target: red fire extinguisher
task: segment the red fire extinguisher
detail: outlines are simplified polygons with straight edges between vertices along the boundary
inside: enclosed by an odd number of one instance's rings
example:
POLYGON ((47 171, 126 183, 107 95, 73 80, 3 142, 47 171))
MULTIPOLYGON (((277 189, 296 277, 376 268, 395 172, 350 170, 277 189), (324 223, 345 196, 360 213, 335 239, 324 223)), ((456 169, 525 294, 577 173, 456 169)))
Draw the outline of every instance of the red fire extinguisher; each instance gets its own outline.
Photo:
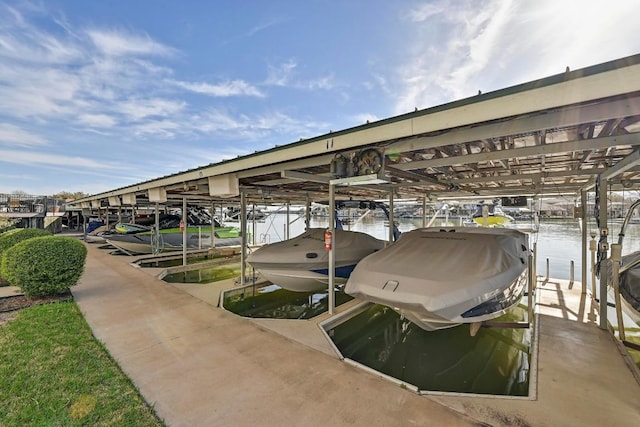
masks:
POLYGON ((325 250, 330 251, 332 247, 332 233, 331 231, 327 229, 325 232, 324 236, 325 250))
POLYGON ((185 228, 185 224, 184 220, 181 220, 179 224, 179 228, 181 232, 183 232, 185 228))

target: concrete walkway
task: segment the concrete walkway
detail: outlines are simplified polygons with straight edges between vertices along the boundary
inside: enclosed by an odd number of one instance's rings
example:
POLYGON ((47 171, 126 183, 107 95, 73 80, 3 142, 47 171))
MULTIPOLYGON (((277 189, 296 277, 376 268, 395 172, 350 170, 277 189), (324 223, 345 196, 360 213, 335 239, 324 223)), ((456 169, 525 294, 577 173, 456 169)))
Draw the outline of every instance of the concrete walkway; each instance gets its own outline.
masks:
POLYGON ((20 295, 24 295, 23 294, 19 288, 15 286, 0 286, 0 298, 4 297, 8 297, 20 295))
POLYGON ((296 335, 289 336, 286 329, 295 328, 297 321, 287 323, 287 328, 281 329, 268 321, 256 322, 233 315, 129 265, 129 257, 113 256, 93 245, 88 245, 89 253, 85 272, 73 294, 92 329, 159 415, 171 426, 280 426, 284 425, 325 426, 361 425, 366 426, 424 425, 431 426, 580 426, 593 425, 624 426, 640 424, 640 388, 620 349, 608 333, 597 328, 597 320, 588 303, 577 289, 569 289, 566 282, 549 282, 540 288, 539 319, 540 346, 538 357, 537 394, 531 399, 506 399, 469 396, 421 396, 345 363, 322 349, 314 348, 321 333, 316 326, 303 321, 296 335))

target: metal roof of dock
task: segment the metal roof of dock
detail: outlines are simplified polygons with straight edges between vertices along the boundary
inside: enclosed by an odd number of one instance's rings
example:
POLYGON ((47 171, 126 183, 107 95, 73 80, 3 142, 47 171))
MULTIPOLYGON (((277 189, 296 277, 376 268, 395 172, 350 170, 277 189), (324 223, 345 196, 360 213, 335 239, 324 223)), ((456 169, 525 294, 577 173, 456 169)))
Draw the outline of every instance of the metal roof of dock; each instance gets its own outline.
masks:
POLYGON ((400 197, 463 198, 517 195, 536 196, 575 194, 592 186, 598 176, 608 179, 611 189, 640 189, 640 54, 573 71, 568 70, 553 76, 425 109, 308 139, 97 194, 74 201, 84 206, 106 200, 113 206, 187 198, 195 203, 237 202, 241 190, 249 202, 260 203, 325 199, 331 179, 351 177, 351 186, 336 188, 336 197, 380 198, 392 191, 400 197))

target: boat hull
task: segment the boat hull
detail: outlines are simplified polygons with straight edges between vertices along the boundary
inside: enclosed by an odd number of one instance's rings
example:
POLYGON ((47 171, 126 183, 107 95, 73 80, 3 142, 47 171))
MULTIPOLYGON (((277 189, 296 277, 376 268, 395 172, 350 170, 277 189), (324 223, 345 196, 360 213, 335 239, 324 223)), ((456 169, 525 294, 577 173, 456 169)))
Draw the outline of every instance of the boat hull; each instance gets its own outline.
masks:
MULTIPOLYGON (((322 289, 328 287, 328 252, 324 247, 324 229, 309 229, 302 234, 289 240, 264 246, 248 256, 247 261, 255 269, 261 272, 264 277, 272 283, 292 291, 304 292, 322 289)), ((334 235, 335 257, 335 284, 345 283, 358 261, 370 254, 384 247, 384 242, 367 234, 353 231, 336 230, 334 235)))
POLYGON ((526 287, 527 277, 528 237, 517 230, 455 227, 451 228, 418 229, 404 234, 395 244, 365 258, 356 266, 345 287, 345 292, 359 299, 391 307, 421 328, 429 331, 451 327, 464 323, 474 323, 489 320, 500 316, 519 303, 526 287))
MULTIPOLYGON (((178 230, 161 230, 158 244, 154 246, 154 234, 150 232, 129 234, 113 234, 105 237, 106 241, 113 246, 127 253, 134 254, 151 254, 156 252, 154 250, 157 245, 158 252, 165 252, 182 250, 183 246, 183 234, 178 230)), ((187 249, 207 249, 212 247, 210 228, 190 231, 193 227, 189 227, 187 234, 187 249)), ((241 244, 241 237, 236 234, 234 237, 220 237, 214 236, 214 243, 215 247, 231 246, 237 246, 241 244)), ((225 228, 223 235, 228 236, 232 235, 231 228, 225 228)))
POLYGON ((490 215, 485 218, 481 216, 472 218, 474 222, 481 226, 490 226, 488 227, 497 226, 504 226, 509 224, 512 222, 512 218, 508 216, 504 215, 490 215))
MULTIPOLYGON (((327 289, 328 285, 328 277, 327 270, 320 271, 285 269, 283 270, 273 269, 260 270, 263 276, 269 281, 285 289, 297 292, 310 292, 320 290, 327 289)), ((336 269, 334 284, 345 284, 348 276, 344 277, 341 270, 347 270, 352 271, 356 265, 351 265, 341 269, 336 269)))

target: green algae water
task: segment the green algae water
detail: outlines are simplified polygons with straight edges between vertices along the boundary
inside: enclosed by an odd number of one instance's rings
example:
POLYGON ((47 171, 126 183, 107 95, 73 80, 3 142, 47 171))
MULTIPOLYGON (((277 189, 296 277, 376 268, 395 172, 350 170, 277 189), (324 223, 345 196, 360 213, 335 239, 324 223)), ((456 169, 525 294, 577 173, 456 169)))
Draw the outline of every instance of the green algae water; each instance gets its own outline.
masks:
MULTIPOLYGON (((309 319, 323 313, 328 310, 328 291, 302 292, 295 292, 284 289, 276 285, 269 285, 262 287, 247 287, 226 292, 223 301, 224 308, 243 317, 260 318, 299 319, 309 319)), ((354 298, 346 294, 341 289, 336 291, 335 295, 336 307, 354 298)))
MULTIPOLYGON (((495 395, 528 396, 529 384, 531 330, 510 328, 481 328, 475 337, 470 337, 469 324, 436 331, 425 331, 397 314, 393 309, 379 305, 372 305, 363 312, 329 330, 329 335, 343 356, 404 382, 416 386, 422 391, 452 392, 495 395)), ((524 321, 527 310, 519 307, 495 321, 524 321)))
MULTIPOLYGON (((138 265, 143 268, 165 268, 170 267, 179 266, 183 265, 183 260, 180 256, 180 258, 167 259, 161 260, 152 260, 139 262, 138 265)), ((215 259, 221 257, 207 256, 199 256, 195 257, 187 257, 187 264, 193 264, 210 260, 215 259)))
POLYGON ((163 280, 170 283, 195 283, 199 284, 210 283, 222 280, 238 277, 241 271, 241 267, 240 263, 231 263, 201 269, 184 272, 175 273, 166 275, 163 280))
MULTIPOLYGON (((634 344, 640 345, 640 329, 636 326, 630 327, 628 325, 625 329, 626 341, 630 342, 634 344)), ((632 359, 638 368, 640 370, 640 351, 627 347, 626 349, 632 359)))

